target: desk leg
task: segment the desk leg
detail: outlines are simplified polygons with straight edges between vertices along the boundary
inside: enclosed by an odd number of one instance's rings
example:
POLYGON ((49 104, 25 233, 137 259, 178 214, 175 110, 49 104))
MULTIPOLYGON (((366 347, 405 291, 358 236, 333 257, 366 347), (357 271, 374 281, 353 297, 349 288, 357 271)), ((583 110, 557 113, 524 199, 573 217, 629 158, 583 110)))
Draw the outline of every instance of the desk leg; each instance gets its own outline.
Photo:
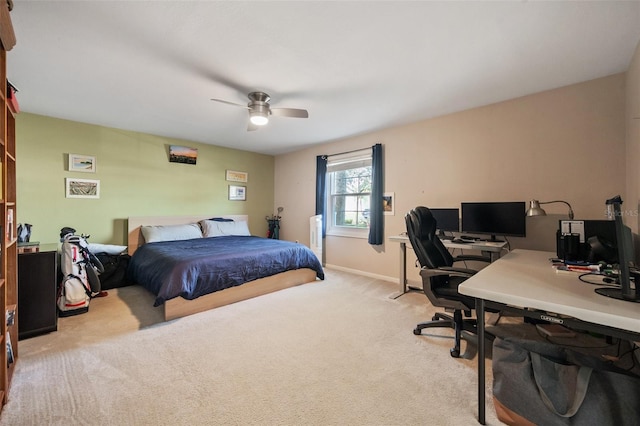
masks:
POLYGON ((492 263, 497 260, 500 256, 500 253, 491 251, 483 250, 482 249, 481 254, 486 257, 488 256, 490 260, 490 263, 492 263))
POLYGON ((406 286, 407 282, 406 277, 406 243, 400 241, 400 254, 399 261, 400 265, 399 272, 399 292, 394 294, 389 297, 395 299, 407 292, 407 288, 406 286))
POLYGON ((477 328, 478 336, 478 422, 483 425, 486 425, 485 418, 485 379, 485 356, 486 352, 485 343, 485 303, 483 299, 477 298, 476 303, 477 328))

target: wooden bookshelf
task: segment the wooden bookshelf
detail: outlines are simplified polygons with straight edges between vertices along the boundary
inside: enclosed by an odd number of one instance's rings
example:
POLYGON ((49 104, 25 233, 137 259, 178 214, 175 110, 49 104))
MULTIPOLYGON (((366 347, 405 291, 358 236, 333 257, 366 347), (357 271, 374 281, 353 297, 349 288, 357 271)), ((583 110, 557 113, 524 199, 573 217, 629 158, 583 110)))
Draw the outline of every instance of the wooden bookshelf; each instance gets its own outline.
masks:
POLYGON ((15 117, 9 105, 6 68, 7 52, 12 49, 16 42, 10 15, 12 2, 0 0, 0 81, 5 85, 0 92, 0 164, 1 168, 0 177, 0 217, 0 309, 4 314, 5 320, 0 322, 0 339, 2 346, 0 352, 0 412, 9 395, 10 384, 18 356, 18 305, 17 276, 18 272, 17 263, 17 251, 16 221, 17 215, 16 192, 16 154, 15 131, 15 117), (11 351, 8 350, 10 344, 11 351))

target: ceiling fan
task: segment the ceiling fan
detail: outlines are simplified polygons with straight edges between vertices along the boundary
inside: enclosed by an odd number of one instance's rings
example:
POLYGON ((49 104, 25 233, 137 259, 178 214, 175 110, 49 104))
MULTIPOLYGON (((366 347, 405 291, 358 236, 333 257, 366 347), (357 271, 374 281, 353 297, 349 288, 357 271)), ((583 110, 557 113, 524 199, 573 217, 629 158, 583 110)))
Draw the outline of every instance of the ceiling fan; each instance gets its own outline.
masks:
POLYGON ((267 124, 269 119, 269 115, 281 116, 299 118, 308 118, 308 111, 303 109, 285 108, 271 108, 269 104, 270 96, 263 92, 256 91, 248 94, 248 97, 250 101, 247 106, 219 99, 210 99, 213 101, 219 102, 247 109, 249 111, 250 121, 247 130, 250 131, 257 130, 261 126, 267 124))

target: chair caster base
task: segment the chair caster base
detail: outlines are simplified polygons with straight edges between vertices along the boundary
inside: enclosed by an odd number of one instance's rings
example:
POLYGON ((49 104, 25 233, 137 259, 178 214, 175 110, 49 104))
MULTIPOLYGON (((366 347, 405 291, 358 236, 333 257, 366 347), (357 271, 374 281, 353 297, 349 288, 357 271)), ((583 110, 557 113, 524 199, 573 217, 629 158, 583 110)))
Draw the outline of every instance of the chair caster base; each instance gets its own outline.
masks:
POLYGON ((416 335, 421 335, 421 330, 417 328, 413 330, 413 334, 416 335))
POLYGON ((450 355, 455 358, 459 358, 460 356, 460 350, 458 349, 453 348, 451 349, 450 350, 450 355))

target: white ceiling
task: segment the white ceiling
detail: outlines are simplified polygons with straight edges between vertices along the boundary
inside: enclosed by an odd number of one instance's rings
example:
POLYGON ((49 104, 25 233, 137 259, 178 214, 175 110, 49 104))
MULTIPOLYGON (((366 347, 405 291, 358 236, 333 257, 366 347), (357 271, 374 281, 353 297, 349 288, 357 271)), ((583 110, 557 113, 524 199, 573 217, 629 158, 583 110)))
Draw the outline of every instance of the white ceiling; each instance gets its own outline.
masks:
POLYGON ((18 43, 8 55, 8 78, 19 89, 18 98, 22 110, 31 113, 275 155, 312 145, 458 111, 626 71, 640 36, 640 3, 636 1, 551 2, 328 1, 40 1, 17 0, 11 15, 18 43), (307 108, 310 118, 272 117, 268 126, 247 133, 248 111, 209 100, 214 97, 246 105, 248 91, 263 90, 272 96, 271 107, 307 108))

